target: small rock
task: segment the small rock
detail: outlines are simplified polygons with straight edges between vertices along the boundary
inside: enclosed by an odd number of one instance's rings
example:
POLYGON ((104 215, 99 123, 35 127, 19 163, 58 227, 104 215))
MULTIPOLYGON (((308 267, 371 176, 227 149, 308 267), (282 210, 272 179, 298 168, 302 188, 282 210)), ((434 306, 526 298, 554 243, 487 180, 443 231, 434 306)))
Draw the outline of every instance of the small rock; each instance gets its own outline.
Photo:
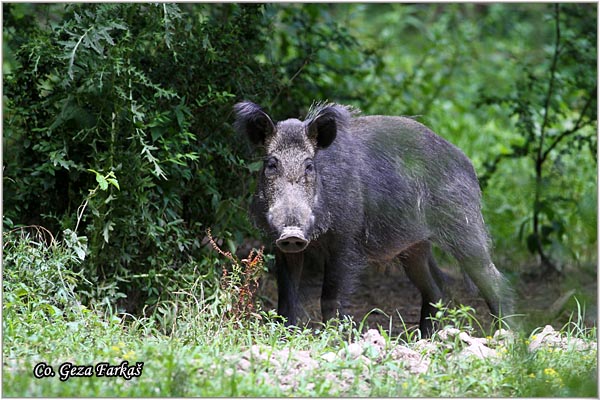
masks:
POLYGON ((403 346, 395 346, 390 353, 392 359, 396 360, 400 360, 413 359, 418 360, 423 357, 417 352, 407 347, 403 346))
POLYGON ((437 332, 438 337, 443 340, 448 340, 448 339, 457 335, 460 333, 460 330, 452 327, 448 327, 441 330, 437 332))
POLYGON ((372 364, 372 360, 369 358, 363 355, 362 354, 359 358, 363 367, 367 367, 367 368, 372 364))
POLYGON ((351 343, 348 347, 348 352, 352 359, 358 358, 362 353, 363 351, 363 346, 359 343, 354 342, 356 343, 351 343))
POLYGON ((392 359, 402 361, 408 366, 410 372, 413 373, 418 374, 426 372, 430 364, 430 360, 426 357, 407 347, 403 346, 397 346, 392 349, 390 354, 392 359))
POLYGON ((458 335, 460 340, 470 345, 475 345, 475 344, 479 345, 484 346, 487 344, 487 339, 483 338, 479 338, 470 336, 467 332, 462 332, 458 335))
POLYGON ((363 349, 361 345, 355 342, 350 344, 347 349, 347 354, 350 359, 355 359, 359 357, 362 353, 363 349))
POLYGON ((536 335, 534 335, 535 337, 531 342, 528 347, 530 351, 534 351, 538 349, 544 342, 548 344, 560 344, 560 339, 558 335, 554 329, 551 325, 546 325, 542 331, 536 335))
POLYGON ((466 332, 460 332, 458 335, 459 339, 464 342, 468 344, 472 344, 473 342, 473 338, 466 332))
POLYGON ((365 334, 363 334, 363 341, 375 347, 380 351, 384 349, 386 344, 385 340, 377 330, 373 329, 369 329, 365 334))
POLYGON ((382 351, 377 347, 369 343, 366 343, 364 349, 363 354, 371 360, 377 361, 381 361, 382 357, 382 351))
POLYGON ((576 338, 562 338, 560 332, 554 330, 553 326, 546 325, 542 331, 536 335, 532 335, 532 340, 528 347, 530 352, 539 350, 542 346, 565 349, 569 348, 576 351, 584 351, 597 346, 595 342, 587 344, 582 339, 576 338))
POLYGON ((251 362, 244 358, 242 358, 237 364, 238 368, 242 370, 243 371, 249 371, 251 367, 251 362))
POLYGON ((576 351, 584 351, 597 348, 597 343, 595 342, 591 342, 587 343, 583 340, 578 338, 572 338, 571 341, 565 341, 568 343, 564 346, 571 348, 576 351))
POLYGON ((312 358, 309 351, 299 351, 294 353, 293 357, 295 361, 295 365, 296 369, 310 369, 318 367, 317 361, 312 358))
POLYGON ((272 350, 270 350, 272 353, 270 357, 270 358, 272 362, 274 358, 278 360, 282 363, 286 363, 290 358, 290 351, 287 347, 276 352, 272 350))
POLYGON ((512 338, 514 337, 514 332, 503 329, 499 329, 494 333, 493 338, 494 340, 499 341, 512 338))
POLYGON ((420 352, 428 355, 437 351, 438 349, 438 345, 427 339, 421 339, 415 343, 415 349, 420 352))
POLYGON ((470 345, 464 349, 460 352, 459 357, 465 357, 474 356, 478 358, 483 359, 491 357, 498 357, 498 353, 494 350, 478 342, 474 342, 474 343, 470 345))
POLYGON ((322 359, 330 363, 335 361, 337 357, 337 355, 333 352, 328 352, 322 355, 321 356, 322 359))
POLYGON ((250 356, 255 359, 258 360, 264 361, 267 357, 262 353, 260 347, 257 345, 252 345, 250 349, 250 356))

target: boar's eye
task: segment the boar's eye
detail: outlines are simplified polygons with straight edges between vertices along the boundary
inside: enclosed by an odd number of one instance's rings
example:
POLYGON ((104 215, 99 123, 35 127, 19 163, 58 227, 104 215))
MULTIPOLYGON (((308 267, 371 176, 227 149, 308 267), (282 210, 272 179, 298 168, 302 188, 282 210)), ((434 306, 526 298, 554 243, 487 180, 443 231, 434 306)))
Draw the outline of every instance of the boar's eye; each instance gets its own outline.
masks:
POLYGON ((314 172, 314 164, 312 159, 306 159, 305 162, 305 174, 310 174, 314 172))
POLYGON ((277 173, 278 167, 278 162, 277 158, 273 157, 269 157, 265 162, 265 174, 269 175, 273 175, 277 173))

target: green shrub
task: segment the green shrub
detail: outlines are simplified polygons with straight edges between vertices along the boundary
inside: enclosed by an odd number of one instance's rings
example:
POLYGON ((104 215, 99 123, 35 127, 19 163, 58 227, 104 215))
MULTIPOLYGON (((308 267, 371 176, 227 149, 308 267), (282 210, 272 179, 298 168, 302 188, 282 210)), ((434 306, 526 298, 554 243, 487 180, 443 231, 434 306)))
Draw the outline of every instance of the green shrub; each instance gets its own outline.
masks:
MULTIPOLYGON (((5 76, 4 191, 6 206, 5 226, 33 223, 42 225, 54 232, 70 229, 88 238, 89 257, 84 261, 85 276, 98 286, 118 284, 118 290, 131 296, 130 309, 156 300, 170 290, 181 275, 193 273, 194 260, 204 257, 203 235, 208 226, 240 241, 251 229, 246 217, 244 205, 250 183, 246 183, 248 170, 241 156, 245 150, 228 125, 229 110, 237 97, 259 97, 273 91, 278 81, 253 57, 265 44, 262 5, 225 5, 75 4, 59 6, 8 6, 5 11, 9 45, 15 53, 11 72, 5 76), (110 175, 119 182, 119 187, 112 185, 88 198, 88 191, 97 185, 96 177, 110 175), (85 201, 87 209, 81 215, 77 212, 85 201), (47 20, 44 10, 54 13, 47 20)), ((206 265, 203 272, 212 270, 206 265)))
POLYGON ((4 309, 19 312, 32 312, 31 306, 40 307, 40 310, 51 315, 61 314, 65 311, 78 306, 79 302, 75 292, 76 287, 84 278, 80 272, 76 272, 84 256, 86 243, 78 241, 77 237, 68 236, 60 243, 44 228, 32 226, 7 232, 3 236, 3 288, 5 295, 4 309))

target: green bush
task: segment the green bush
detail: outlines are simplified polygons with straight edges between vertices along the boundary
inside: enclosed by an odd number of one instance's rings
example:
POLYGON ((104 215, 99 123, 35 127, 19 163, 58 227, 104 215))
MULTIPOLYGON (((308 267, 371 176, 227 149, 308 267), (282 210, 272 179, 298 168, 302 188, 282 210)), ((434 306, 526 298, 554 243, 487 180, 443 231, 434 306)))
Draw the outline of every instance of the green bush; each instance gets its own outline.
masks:
POLYGON ((245 198, 248 192, 247 168, 241 156, 245 150, 228 125, 229 110, 236 98, 267 96, 278 82, 254 57, 265 45, 262 5, 235 5, 191 6, 135 4, 80 4, 58 6, 9 5, 5 10, 6 37, 14 55, 11 71, 5 76, 4 189, 6 205, 5 226, 33 223, 45 226, 54 232, 79 227, 77 234, 87 236, 89 255, 85 262, 86 276, 99 286, 116 281, 122 291, 154 301, 170 287, 164 283, 204 253, 202 238, 209 225, 224 238, 236 233, 239 241, 251 228, 245 216, 245 198), (97 185, 96 177, 110 174, 119 182, 89 197, 87 192, 97 185), (81 215, 77 212, 85 201, 88 207, 81 215), (53 18, 46 19, 49 9, 53 18))
POLYGON ((81 272, 76 272, 77 266, 81 263, 84 252, 85 244, 69 235, 59 244, 51 233, 44 229, 35 227, 17 229, 3 235, 3 267, 4 310, 14 310, 19 313, 35 313, 30 306, 39 307, 41 311, 50 315, 61 314, 65 311, 78 306, 78 300, 74 293, 77 286, 83 278, 81 272))
POLYGON ((537 254, 546 268, 560 270, 565 262, 582 259, 577 249, 591 247, 596 240, 596 235, 590 232, 589 200, 595 197, 590 184, 584 180, 573 182, 572 177, 580 173, 586 176, 594 175, 593 169, 581 162, 587 160, 593 165, 597 164, 597 70, 596 65, 597 51, 592 48, 597 41, 596 20, 585 7, 567 7, 556 4, 548 9, 547 19, 551 21, 554 29, 552 42, 544 51, 541 62, 523 61, 521 74, 517 75, 513 91, 506 96, 486 94, 482 96, 486 104, 501 104, 507 106, 515 122, 515 130, 519 135, 506 143, 501 151, 484 163, 487 172, 483 175, 483 184, 494 173, 501 160, 509 158, 527 158, 534 170, 530 181, 533 197, 529 199, 531 216, 522 220, 519 230, 519 238, 524 239, 530 252, 537 254))

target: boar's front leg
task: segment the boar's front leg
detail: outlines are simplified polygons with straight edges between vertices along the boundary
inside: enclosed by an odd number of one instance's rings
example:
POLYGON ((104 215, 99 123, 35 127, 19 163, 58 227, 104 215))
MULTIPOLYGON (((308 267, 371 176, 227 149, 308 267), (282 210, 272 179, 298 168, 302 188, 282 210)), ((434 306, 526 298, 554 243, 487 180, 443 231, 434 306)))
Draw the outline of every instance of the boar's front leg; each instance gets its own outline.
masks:
POLYGON ((278 250, 276 253, 276 267, 278 290, 278 314, 286 318, 285 326, 296 325, 298 318, 298 312, 300 303, 299 298, 299 284, 301 276, 304 259, 303 253, 284 253, 278 250))
POLYGON ((366 258, 351 248, 346 248, 336 252, 330 259, 325 262, 321 301, 321 309, 323 322, 336 317, 342 318, 347 315, 345 308, 348 295, 352 292, 355 281, 355 277, 360 273, 366 264, 366 258))

